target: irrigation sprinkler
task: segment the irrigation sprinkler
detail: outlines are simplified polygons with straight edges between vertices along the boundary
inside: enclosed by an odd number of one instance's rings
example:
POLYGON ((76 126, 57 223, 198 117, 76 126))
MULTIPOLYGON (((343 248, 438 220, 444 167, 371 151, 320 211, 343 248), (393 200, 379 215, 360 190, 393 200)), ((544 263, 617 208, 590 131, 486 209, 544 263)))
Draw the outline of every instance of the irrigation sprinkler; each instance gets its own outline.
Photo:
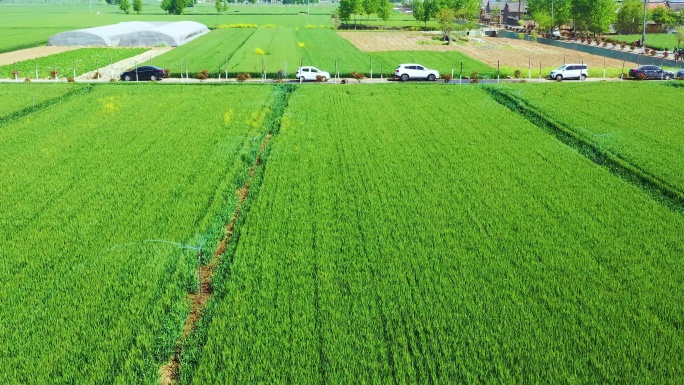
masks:
POLYGON ((185 58, 185 65, 186 79, 190 78, 189 77, 188 73, 187 58, 185 58))
POLYGON ((462 76, 463 68, 463 64, 464 63, 460 62, 460 66, 459 79, 459 84, 462 84, 462 76))
POLYGON ((113 60, 110 56, 110 79, 113 79, 114 78, 113 65, 113 60))
POLYGON ((604 60, 603 73, 603 77, 605 80, 606 76, 606 58, 604 55, 604 60))
POLYGON ((382 62, 380 62, 380 77, 381 81, 383 79, 383 75, 382 62))
POLYGON ((262 57, 262 68, 261 81, 263 84, 266 78, 266 71, 265 62, 265 58, 262 57))
POLYGON ((528 77, 530 81, 531 79, 531 58, 532 57, 528 58, 528 77))
POLYGON ((134 245, 148 243, 158 243, 171 245, 181 249, 195 250, 197 252, 198 262, 198 291, 200 298, 202 297, 201 260, 202 253, 202 249, 206 242, 206 241, 200 238, 200 245, 192 245, 176 242, 165 240, 153 239, 149 239, 119 244, 112 246, 98 255, 101 255, 110 252, 117 249, 134 245))
POLYGON ((497 61, 497 83, 501 82, 500 81, 500 63, 501 62, 497 61))
MULTIPOLYGON (((75 81, 76 77, 76 67, 75 65, 76 61, 74 58, 73 63, 73 78, 75 81)), ((83 60, 78 60, 78 62, 80 62, 83 60)))
POLYGON ((542 62, 540 62, 539 67, 539 79, 541 79, 542 69, 542 62))
POLYGON ((374 78, 373 77, 373 71, 372 56, 370 59, 370 79, 374 78))
POLYGON ((38 80, 38 62, 36 58, 35 61, 35 79, 38 80))

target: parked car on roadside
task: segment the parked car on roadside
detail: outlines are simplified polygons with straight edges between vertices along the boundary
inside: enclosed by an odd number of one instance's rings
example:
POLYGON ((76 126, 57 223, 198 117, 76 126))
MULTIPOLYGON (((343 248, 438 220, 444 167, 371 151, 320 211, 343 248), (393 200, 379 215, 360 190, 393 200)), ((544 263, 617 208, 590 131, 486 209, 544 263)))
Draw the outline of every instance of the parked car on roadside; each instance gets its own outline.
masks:
POLYGON ((629 77, 635 78, 654 79, 661 79, 668 80, 674 77, 675 75, 673 72, 665 70, 658 66, 652 65, 643 65, 629 70, 629 77))
POLYGON ((124 81, 153 80, 151 81, 161 80, 165 75, 164 70, 158 67, 152 66, 141 66, 124 72, 120 75, 120 79, 124 81))
POLYGON ((319 69, 315 67, 311 66, 304 66, 298 68, 296 74, 295 73, 296 78, 303 82, 304 81, 316 81, 319 76, 323 76, 322 81, 328 81, 330 78, 330 73, 319 69))
POLYGON ((401 64, 395 69, 394 76, 402 80, 403 81, 407 81, 413 79, 426 79, 430 81, 433 81, 440 78, 438 70, 429 69, 419 64, 409 63, 411 64, 401 64))
POLYGON ((684 69, 681 69, 676 73, 676 77, 677 79, 684 78, 684 69))
POLYGON ((585 80, 588 76, 588 68, 586 64, 565 64, 556 69, 552 70, 550 74, 550 78, 560 81, 567 79, 574 79, 585 80))

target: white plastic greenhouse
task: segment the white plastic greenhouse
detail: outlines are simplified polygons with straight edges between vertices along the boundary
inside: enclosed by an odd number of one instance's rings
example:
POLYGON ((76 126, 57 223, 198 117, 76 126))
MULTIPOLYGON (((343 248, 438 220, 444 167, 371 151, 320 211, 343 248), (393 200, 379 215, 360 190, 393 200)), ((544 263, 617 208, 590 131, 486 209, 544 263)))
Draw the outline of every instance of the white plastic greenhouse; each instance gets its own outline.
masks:
POLYGON ((153 28, 136 32, 130 33, 122 38, 118 45, 127 47, 167 45, 168 46, 179 46, 197 37, 209 32, 208 28, 203 24, 191 21, 180 21, 156 26, 153 28))
POLYGON ((129 47, 138 46, 157 46, 161 45, 174 46, 179 46, 197 37, 209 32, 208 28, 200 23, 189 21, 182 21, 178 22, 124 22, 112 25, 62 32, 51 37, 48 41, 48 46, 123 46, 129 47))

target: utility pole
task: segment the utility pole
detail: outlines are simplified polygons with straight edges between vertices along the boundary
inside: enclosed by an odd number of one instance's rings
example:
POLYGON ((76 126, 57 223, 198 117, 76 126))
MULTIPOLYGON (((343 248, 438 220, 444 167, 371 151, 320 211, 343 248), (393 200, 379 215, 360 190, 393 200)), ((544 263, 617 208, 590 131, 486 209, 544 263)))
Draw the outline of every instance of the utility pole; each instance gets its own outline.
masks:
POLYGON ((642 53, 645 53, 645 43, 646 25, 647 5, 647 0, 644 0, 643 15, 643 22, 642 37, 641 41, 642 49, 642 53))

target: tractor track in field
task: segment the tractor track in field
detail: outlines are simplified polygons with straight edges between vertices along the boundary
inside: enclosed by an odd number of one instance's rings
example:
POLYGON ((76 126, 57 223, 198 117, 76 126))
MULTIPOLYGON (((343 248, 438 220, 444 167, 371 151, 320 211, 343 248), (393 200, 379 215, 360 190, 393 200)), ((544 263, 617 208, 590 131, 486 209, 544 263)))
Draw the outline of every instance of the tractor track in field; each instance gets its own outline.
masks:
POLYGON ((574 149, 586 158, 614 175, 638 188, 658 203, 662 204, 677 213, 684 214, 684 191, 635 164, 622 156, 604 148, 582 137, 577 130, 553 119, 536 108, 527 101, 499 87, 482 87, 496 102, 508 108, 512 111, 553 136, 565 145, 574 149))
POLYGON ((95 87, 91 84, 83 87, 71 89, 62 95, 42 101, 33 105, 14 112, 4 116, 0 116, 0 127, 14 121, 34 113, 39 112, 49 107, 69 100, 76 95, 82 95, 90 93, 95 87))
MULTIPOLYGON (((203 319, 207 305, 214 295, 213 278, 217 268, 223 263, 231 264, 235 247, 229 250, 230 244, 236 244, 239 240, 239 220, 242 224, 248 211, 245 206, 248 199, 255 199, 262 180, 256 180, 259 174, 263 174, 269 150, 269 146, 273 138, 277 135, 280 125, 280 121, 290 95, 295 88, 289 86, 275 86, 284 87, 285 91, 280 96, 276 96, 276 103, 282 103, 281 109, 272 109, 272 115, 267 123, 266 135, 260 144, 253 162, 248 169, 246 181, 236 192, 238 202, 231 218, 224 227, 224 233, 216 248, 210 261, 200 267, 201 275, 201 289, 199 293, 188 293, 188 299, 190 303, 190 311, 184 325, 181 337, 174 348, 174 353, 170 360, 159 368, 159 384, 170 385, 180 383, 179 369, 184 345, 197 330, 199 324, 203 319), (250 192, 256 185, 257 191, 250 196, 250 192)), ((199 341, 200 348, 204 345, 204 341, 199 341)))

